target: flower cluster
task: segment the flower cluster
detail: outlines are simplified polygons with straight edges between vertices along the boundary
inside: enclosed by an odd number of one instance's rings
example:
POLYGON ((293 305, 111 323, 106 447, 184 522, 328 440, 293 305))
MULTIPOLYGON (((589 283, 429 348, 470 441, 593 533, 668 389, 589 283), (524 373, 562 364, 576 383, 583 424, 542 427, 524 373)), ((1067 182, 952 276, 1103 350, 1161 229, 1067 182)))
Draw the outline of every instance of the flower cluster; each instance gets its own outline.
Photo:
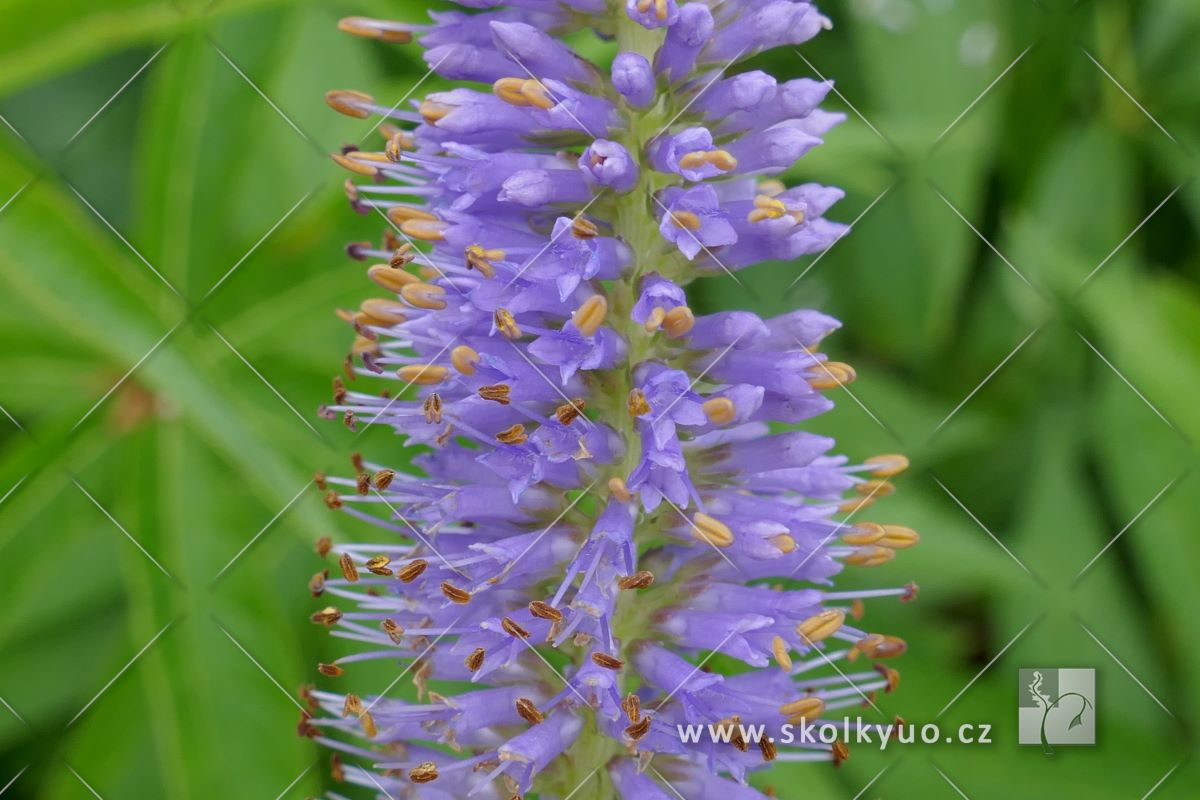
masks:
POLYGON ((842 118, 819 108, 829 84, 737 70, 741 61, 772 47, 799 45, 830 23, 806 0, 509 0, 459 0, 469 11, 432 14, 428 25, 348 17, 342 30, 387 43, 419 42, 431 71, 472 84, 393 108, 355 90, 330 91, 327 103, 351 117, 381 116, 382 150, 347 147, 333 159, 361 179, 345 183, 353 208, 391 223, 383 241, 348 246, 384 294, 343 315, 358 335, 324 415, 350 426, 389 426, 416 451, 409 466, 354 459, 354 476, 316 478, 330 507, 379 529, 381 544, 317 543, 338 565, 313 577, 311 591, 328 603, 312 619, 362 647, 318 669, 335 687, 356 661, 398 662, 415 693, 310 690, 301 730, 334 750, 334 779, 395 798, 619 797, 632 800, 765 797, 746 783, 746 772, 774 760, 842 760, 845 745, 684 744, 677 724, 779 724, 813 719, 895 687, 899 674, 878 661, 904 652, 904 641, 857 627, 867 597, 914 597, 915 587, 833 592, 830 579, 847 566, 879 565, 918 540, 914 530, 856 518, 908 464, 902 455, 877 456, 856 464, 831 452, 833 441, 795 427, 832 406, 825 393, 853 380, 855 370, 818 352, 837 320, 805 309, 768 319, 743 311, 696 315, 684 289, 692 279, 825 250, 847 229, 823 216, 843 193, 812 183, 787 187, 777 179, 842 118), (588 31, 616 47, 607 69, 580 56, 564 42, 588 31), (714 653, 744 666, 728 676, 705 669, 714 653))

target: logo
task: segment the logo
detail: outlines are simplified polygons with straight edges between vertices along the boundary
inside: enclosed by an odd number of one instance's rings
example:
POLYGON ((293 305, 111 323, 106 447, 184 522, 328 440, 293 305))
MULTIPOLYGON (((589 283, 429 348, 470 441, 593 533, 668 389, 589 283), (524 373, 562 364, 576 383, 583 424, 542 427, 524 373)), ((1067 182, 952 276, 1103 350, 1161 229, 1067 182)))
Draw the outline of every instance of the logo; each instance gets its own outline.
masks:
POLYGON ((1087 668, 1038 668, 1019 670, 1019 701, 1018 717, 1019 745, 1040 745, 1047 755, 1052 754, 1054 745, 1095 745, 1095 670, 1087 668))

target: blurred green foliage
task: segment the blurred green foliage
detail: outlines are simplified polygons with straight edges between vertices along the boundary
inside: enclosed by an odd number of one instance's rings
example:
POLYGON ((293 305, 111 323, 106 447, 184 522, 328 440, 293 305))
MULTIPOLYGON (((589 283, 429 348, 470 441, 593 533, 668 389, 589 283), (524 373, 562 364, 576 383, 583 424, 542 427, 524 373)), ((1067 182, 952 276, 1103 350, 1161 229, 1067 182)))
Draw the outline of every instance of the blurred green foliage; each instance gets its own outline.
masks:
MULTIPOLYGON (((899 449, 915 466, 872 515, 921 529, 923 546, 849 583, 921 583, 920 603, 871 605, 865 623, 909 639, 900 692, 877 699, 884 712, 917 722, 991 722, 995 745, 854 751, 844 768, 781 766, 768 777, 780 797, 999 797, 1194 798, 1200 647, 1190 616, 1200 603, 1196 441, 1200 434, 1200 185, 1192 181, 1200 142, 1200 6, 1192 0, 851 0, 826 4, 836 29, 803 49, 758 60, 778 76, 833 75, 849 120, 790 177, 846 187, 837 215, 856 230, 824 256, 704 283, 701 303, 771 313, 814 304, 846 321, 831 350, 861 376, 833 413, 813 423, 855 458, 899 449), (1096 666, 1099 746, 1044 755, 1015 745, 1017 667, 1096 666)), ((345 537, 306 486, 313 471, 341 469, 354 448, 396 461, 398 444, 383 431, 354 434, 313 418, 346 349, 349 334, 330 312, 369 292, 342 242, 379 236, 380 222, 348 212, 328 152, 369 135, 369 123, 336 116, 319 99, 326 89, 355 87, 395 103, 425 74, 416 50, 355 41, 335 33, 336 18, 352 13, 419 19, 426 8, 417 2, 0 0, 0 343, 0 555, 7 568, 0 652, 0 793, 10 798, 303 797, 328 785, 327 755, 292 733, 298 710, 288 698, 339 645, 310 624, 306 577, 320 566, 308 544, 322 533, 345 537)), ((386 686, 395 668, 356 673, 386 686)))

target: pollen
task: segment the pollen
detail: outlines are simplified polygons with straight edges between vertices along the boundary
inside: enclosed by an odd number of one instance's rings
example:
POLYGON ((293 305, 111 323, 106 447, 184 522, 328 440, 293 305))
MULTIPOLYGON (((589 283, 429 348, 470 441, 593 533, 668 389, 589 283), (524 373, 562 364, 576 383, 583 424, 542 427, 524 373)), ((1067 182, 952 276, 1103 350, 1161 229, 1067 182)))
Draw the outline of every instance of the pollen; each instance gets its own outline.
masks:
POLYGON ((510 397, 511 387, 504 383, 479 387, 478 394, 481 398, 495 402, 504 405, 508 405, 511 401, 510 397))
POLYGON ((467 375, 473 375, 475 371, 475 365, 479 363, 480 357, 478 353, 472 348, 466 345, 458 345, 451 352, 451 362, 453 366, 460 374, 467 375))
POLYGON ((634 418, 640 417, 650 413, 652 410, 643 391, 636 388, 629 391, 627 406, 629 415, 634 418))
POLYGON ((844 625, 846 613, 838 609, 826 609, 802 621, 796 628, 796 632, 806 643, 811 644, 825 639, 837 632, 844 625))
POLYGON ((801 724, 810 719, 817 719, 825 710, 825 704, 823 700, 814 696, 806 696, 782 705, 779 709, 780 713, 787 717, 790 724, 801 724))
POLYGON ((508 428, 495 434, 495 438, 502 443, 512 445, 520 445, 528 440, 524 425, 517 423, 508 428))
POLYGON ((415 307, 430 310, 440 310, 446 308, 446 302, 443 298, 445 294, 445 288, 436 285, 422 282, 416 282, 402 286, 401 295, 405 301, 415 307))
POLYGON ((569 426, 572 422, 580 417, 586 405, 584 398, 575 398, 569 402, 559 405, 555 411, 555 417, 560 424, 569 426))
POLYGON ((340 153, 335 153, 330 156, 336 164, 353 173, 367 177, 375 177, 378 173, 378 169, 368 164, 365 164, 340 153))
POLYGON ((692 532, 694 537, 701 541, 723 548, 732 545, 734 538, 733 534, 729 527, 722 522, 704 513, 696 513, 693 517, 692 532))
POLYGON ((620 659, 606 653, 599 651, 594 651, 591 655, 591 659, 596 665, 606 669, 616 671, 623 668, 624 662, 620 659))
POLYGON ((357 118, 367 118, 371 113, 369 107, 375 103, 373 97, 365 93, 352 90, 334 90, 326 93, 325 100, 328 105, 336 111, 345 115, 357 118))
POLYGON ((595 334, 603 323, 608 311, 608 303, 604 295, 596 294, 588 298, 572 315, 572 321, 583 336, 591 337, 595 334))
POLYGON ((865 459, 864 464, 874 467, 870 474, 874 477, 881 478, 892 477, 901 473, 908 469, 910 463, 908 458, 899 454, 886 454, 865 459))
POLYGON ((445 223, 438 221, 419 219, 407 219, 399 226, 401 231, 408 236, 419 240, 436 242, 444 239, 445 223))
POLYGON ((495 311, 494 316, 494 322, 497 329, 507 338, 511 340, 519 339, 523 334, 513 315, 507 309, 501 308, 495 311))
POLYGON ((821 390, 837 388, 853 382, 856 377, 856 372, 850 365, 840 362, 825 362, 816 368, 819 373, 816 377, 809 378, 808 383, 815 389, 821 390))
POLYGON ((618 579, 618 588, 622 590, 633 590, 646 588, 653 584, 654 580, 654 574, 647 570, 642 570, 633 574, 618 579))
POLYGON ((539 710, 533 700, 524 697, 520 697, 515 702, 515 708, 519 716, 520 716, 532 725, 535 725, 545 721, 545 715, 539 710))
POLYGON ((406 44, 412 41, 412 35, 410 31, 393 27, 387 22, 359 16, 350 16, 338 21, 338 30, 365 38, 374 39, 387 43, 406 44))
POLYGON ((726 425, 734 421, 736 417, 736 409, 734 403, 727 397, 710 398, 704 402, 702 407, 708 421, 716 425, 726 425))
POLYGON ((698 215, 692 212, 683 210, 669 211, 670 220, 672 224, 680 228, 691 231, 698 231, 701 227, 701 221, 698 215))
POLYGON ((445 379, 449 370, 444 366, 429 364, 415 364, 413 365, 405 365, 397 370, 398 377, 406 383, 425 386, 439 384, 445 379))
POLYGON ((629 490, 624 480, 620 477, 614 476, 608 480, 607 486, 611 495, 621 502, 627 503, 632 499, 632 495, 629 490))
POLYGON ((793 667, 793 661, 790 655, 788 645, 781 636, 775 635, 772 640, 772 653, 777 664, 785 671, 790 672, 793 667))
POLYGON ((339 566, 343 575, 347 581, 352 583, 359 581, 359 573, 349 553, 342 553, 339 559, 339 566))
POLYGON ((416 559, 399 568, 396 573, 396 577, 401 581, 405 583, 410 583, 423 574, 428 565, 426 561, 422 559, 416 559))
POLYGON ((437 779, 439 774, 435 763, 431 761, 423 762, 412 768, 409 772, 409 779, 412 783, 419 784, 423 784, 431 782, 437 779))
POLYGON ((564 617, 561 611, 542 601, 532 601, 528 607, 531 614, 537 618, 549 620, 553 622, 561 621, 564 617))
POLYGON ((468 604, 472 596, 470 592, 454 585, 447 581, 443 581, 440 585, 440 590, 445 597, 452 602, 458 604, 468 604))
POLYGON ((695 318, 691 309, 686 306, 678 306, 665 314, 664 321, 664 330, 669 338, 681 338, 691 331, 695 322, 695 318))

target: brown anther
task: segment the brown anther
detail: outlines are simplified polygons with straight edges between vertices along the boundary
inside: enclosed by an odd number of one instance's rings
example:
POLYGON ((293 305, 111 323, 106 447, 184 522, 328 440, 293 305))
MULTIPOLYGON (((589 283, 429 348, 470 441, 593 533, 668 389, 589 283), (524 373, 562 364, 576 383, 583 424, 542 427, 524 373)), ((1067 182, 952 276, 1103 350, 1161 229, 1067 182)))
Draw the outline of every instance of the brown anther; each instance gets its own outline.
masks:
POLYGON ((359 575, 350 553, 342 553, 339 559, 339 566, 346 580, 353 583, 359 581, 359 575))
POLYGON ((849 751, 848 747, 844 742, 839 740, 834 742, 831 749, 833 763, 835 767, 840 767, 840 765, 849 759, 849 751))
POLYGON ((509 617, 506 616, 501 619, 501 627, 503 631, 516 638, 525 639, 529 638, 530 632, 509 617))
POLYGON ((667 336, 671 338, 681 338, 691 331, 695 322, 694 314, 688 306, 678 306, 667 312, 664 318, 663 328, 667 336))
MULTIPOLYGON (((347 409, 343 414, 342 419, 344 426, 353 431, 357 429, 357 421, 356 416, 353 411, 347 409)), ((366 492, 359 492, 364 494, 366 492)))
POLYGON ((327 490, 327 479, 324 473, 318 472, 314 473, 313 480, 318 489, 323 492, 327 490))
POLYGON ((394 267, 389 264, 375 264, 368 268, 367 275, 375 283, 381 287, 398 294, 406 285, 416 282, 417 278, 403 269, 394 267))
MULTIPOLYGON (((355 339, 351 348, 351 355, 365 356, 366 354, 377 355, 379 351, 379 346, 377 341, 368 338, 360 334, 355 339)), ((366 360, 364 356, 364 365, 366 364, 366 360)))
POLYGON ((403 158, 404 151, 415 149, 415 143, 412 137, 406 132, 398 130, 390 136, 385 144, 384 153, 388 160, 395 163, 399 163, 403 158))
POLYGON ((407 219, 400 226, 401 231, 411 238, 426 241, 436 242, 444 239, 445 224, 440 221, 434 221, 419 219, 407 219))
POLYGON ((681 210, 669 211, 670 222, 677 227, 691 231, 699 230, 701 226, 701 222, 699 216, 692 212, 681 210))
POLYGON ((409 772, 409 779, 412 783, 419 784, 423 784, 431 782, 438 778, 438 771, 435 763, 431 761, 423 762, 412 768, 409 772))
POLYGON ((597 225, 589 220, 581 216, 577 216, 572 221, 571 229, 574 237, 581 239, 587 239, 597 237, 600 231, 597 225))
POLYGON ((618 588, 621 590, 634 590, 646 588, 653 584, 655 575, 647 570, 641 570, 633 574, 618 579, 618 588))
POLYGON ((549 620, 555 622, 562 620, 564 616, 561 611, 550 605, 542 601, 532 601, 528 607, 532 615, 537 618, 549 620))
POLYGON ((454 585, 447 581, 443 581, 440 585, 441 591, 446 598, 452 602, 458 604, 467 604, 471 598, 471 593, 454 585))
POLYGON ((844 534, 841 538, 844 543, 856 546, 863 546, 877 543, 886 535, 886 531, 882 525, 870 522, 860 522, 848 533, 844 534))
POLYGON ((356 492, 361 496, 366 496, 370 490, 370 476, 366 473, 360 473, 356 478, 356 492))
POLYGON ((458 345, 451 352, 451 362, 456 371, 465 375, 473 375, 475 371, 475 365, 479 362, 480 358, 479 354, 472 348, 466 345, 458 345))
POLYGON ((397 371, 398 377, 410 384, 421 385, 435 385, 442 382, 448 374, 448 370, 445 366, 430 364, 413 364, 400 367, 397 371))
POLYGON ((874 546, 858 547, 845 557, 845 563, 853 566, 870 567, 879 566, 892 560, 895 556, 895 550, 886 547, 874 546))
POLYGON ((826 609, 804 620, 796 626, 796 632, 808 645, 825 639, 837 632, 843 625, 845 621, 845 612, 839 609, 826 609))
POLYGON ((599 651, 594 651, 591 655, 591 660, 598 666, 612 670, 620 670, 624 665, 623 661, 606 653, 599 651))
POLYGON ((478 391, 479 396, 484 399, 496 402, 502 405, 507 405, 511 402, 510 397, 511 387, 506 384, 494 384, 480 387, 478 391))
POLYGON ((330 490, 323 496, 323 500, 327 507, 334 510, 340 509, 343 504, 336 490, 330 490))
MULTIPOLYGON (((388 266, 397 270, 401 270, 414 260, 416 252, 412 244, 408 242, 403 242, 391 247, 393 251, 392 255, 389 260, 388 266)), ((411 283, 417 280, 415 276, 405 273, 409 277, 401 280, 405 283, 411 283)), ((384 232, 391 236, 391 230, 384 232)))
POLYGON ((734 540, 733 534, 729 527, 722 522, 704 513, 696 513, 692 519, 691 531, 694 538, 721 548, 730 546, 734 540))
POLYGON ((629 415, 634 418, 649 414, 652 410, 648 402, 644 393, 641 389, 635 388, 629 391, 627 406, 629 415))
POLYGON ((640 698, 630 691, 622 700, 621 706, 630 722, 637 723, 641 718, 640 698))
POLYGON ((343 783, 345 778, 344 768, 340 757, 335 752, 330 759, 330 774, 333 781, 337 783, 343 783))
POLYGON ((404 632, 404 628, 390 618, 384 619, 381 623, 381 628, 389 637, 394 643, 398 645, 402 643, 404 632))
POLYGON ((329 677, 338 677, 344 674, 344 669, 335 664, 318 663, 318 671, 322 674, 329 677))
POLYGON ((394 470, 385 468, 377 471, 372 478, 375 488, 382 491, 387 489, 391 484, 396 474, 394 470))
POLYGON ((335 607, 330 606, 312 614, 310 618, 313 623, 330 627, 334 625, 341 619, 343 615, 341 611, 335 607))
POLYGON ((614 476, 608 480, 607 486, 611 495, 621 502, 628 502, 632 499, 632 495, 627 486, 626 482, 620 477, 614 476))
POLYGON ((444 446, 450 439, 454 430, 453 425, 447 424, 445 429, 436 437, 435 441, 438 446, 444 446))
POLYGON ((849 614, 854 620, 858 621, 863 618, 865 611, 865 606, 863 602, 860 598, 855 598, 851 603, 849 610, 849 614))
POLYGON ((818 718, 825 711, 825 702, 818 697, 809 695, 782 705, 779 710, 783 715, 787 717, 789 722, 795 724, 802 723, 806 720, 818 718))
POLYGON ((505 258, 505 251, 497 249, 486 249, 477 244, 465 247, 465 255, 467 266, 480 272, 486 278, 492 278, 495 274, 494 262, 500 261, 505 258))
POLYGON ((361 162, 339 153, 335 153, 330 155, 334 162, 350 172, 368 177, 375 177, 379 171, 376 167, 361 162))
POLYGON ((364 707, 361 700, 357 695, 351 694, 346 694, 341 715, 344 719, 352 714, 357 716, 364 712, 364 707))
POLYGON ((328 570, 321 570, 313 575, 308 584, 309 591, 312 597, 319 597, 325 592, 325 583, 328 577, 328 570))
POLYGON ((533 700, 524 697, 520 697, 515 702, 515 708, 519 716, 521 717, 532 725, 539 724, 545 720, 545 716, 537 707, 533 700))
POLYGON ((869 658, 874 659, 884 659, 899 656, 907 650, 907 643, 898 637, 888 635, 871 634, 855 643, 855 648, 869 658))
POLYGON ((465 659, 464 663, 469 671, 474 672, 478 670, 483 665, 485 658, 485 650, 482 648, 477 648, 465 659))
POLYGON ((442 413, 442 403, 440 395, 435 392, 427 396, 422 403, 422 408, 426 422, 430 424, 440 424, 443 418, 442 413))
POLYGON ((373 716, 369 711, 364 710, 359 716, 359 720, 364 734, 367 738, 375 738, 377 734, 377 730, 373 716))
POLYGON ((572 322, 583 336, 590 337, 594 335, 603 323, 608 311, 608 305, 606 297, 600 293, 589 297, 572 315, 572 322))
POLYGON ((332 541, 330 537, 326 536, 322 536, 317 539, 314 545, 315 552, 322 558, 326 557, 332 546, 332 541))
POLYGON ((888 524, 882 526, 886 534, 875 543, 879 546, 894 549, 905 549, 916 545, 921 538, 915 530, 904 526, 888 524))
POLYGON ((790 672, 793 667, 793 661, 790 655, 789 648, 782 636, 775 635, 772 641, 772 652, 776 662, 783 670, 790 672))
POLYGON ((313 716, 307 711, 301 709, 301 716, 297 728, 297 734, 302 737, 307 738, 315 738, 320 735, 319 730, 309 722, 313 716))
POLYGON ((522 332, 514 317, 507 309, 499 308, 494 312, 494 323, 497 329, 508 339, 513 340, 520 338, 522 336, 522 332))
POLYGON ((885 693, 891 693, 898 687, 900 680, 900 673, 896 670, 883 664, 874 664, 873 669, 881 674, 884 678, 886 682, 885 693))
POLYGON ((851 383, 856 379, 856 372, 850 365, 840 362, 823 362, 813 369, 817 372, 814 376, 808 379, 808 383, 814 388, 819 390, 832 389, 851 383))
POLYGON ((495 438, 502 443, 513 445, 518 445, 527 441, 528 437, 525 431, 524 425, 517 423, 508 428, 495 434, 495 438))
POLYGON ((864 460, 864 464, 876 467, 870 473, 873 477, 882 478, 892 477, 901 473, 909 468, 909 458, 899 454, 888 454, 871 457, 864 460))
POLYGON ((333 90, 325 93, 325 101, 332 108, 340 113, 357 118, 367 118, 371 113, 369 109, 365 107, 374 104, 373 96, 357 91, 351 90, 333 90))
POLYGON ((384 576, 392 576, 393 573, 389 566, 391 560, 388 556, 380 554, 371 558, 366 562, 366 569, 375 575, 384 576))
POLYGON ((396 577, 401 581, 405 583, 410 583, 420 576, 426 569, 428 565, 426 561, 422 559, 417 559, 408 563, 396 571, 396 577))
POLYGON ((634 741, 638 741, 648 733, 651 726, 652 719, 648 714, 635 721, 624 729, 625 734, 634 741))
POLYGON ((758 739, 758 745, 764 762, 770 762, 776 759, 777 755, 777 748, 768 736, 760 736, 758 739))
POLYGON ((732 400, 726 397, 709 398, 703 403, 702 408, 708 420, 715 425, 726 425, 736 420, 736 408, 732 400))
POLYGON ((352 16, 340 19, 337 28, 344 32, 361 37, 379 40, 388 43, 405 44, 411 42, 412 36, 410 31, 389 27, 392 23, 359 16, 352 16))
POLYGON ((344 383, 341 377, 339 376, 332 379, 333 399, 335 404, 340 404, 345 400, 347 393, 344 383))
POLYGON ((904 594, 900 596, 900 601, 904 603, 916 601, 919 593, 919 586, 914 582, 910 582, 904 586, 904 594))
POLYGON ((401 290, 401 295, 405 301, 415 307, 430 310, 441 310, 447 307, 447 303, 443 298, 446 290, 440 286, 421 282, 405 284, 401 290))
POLYGON ((569 425, 576 419, 580 417, 585 406, 585 402, 583 398, 576 398, 567 403, 564 403, 558 406, 555 411, 556 418, 561 425, 569 425))

